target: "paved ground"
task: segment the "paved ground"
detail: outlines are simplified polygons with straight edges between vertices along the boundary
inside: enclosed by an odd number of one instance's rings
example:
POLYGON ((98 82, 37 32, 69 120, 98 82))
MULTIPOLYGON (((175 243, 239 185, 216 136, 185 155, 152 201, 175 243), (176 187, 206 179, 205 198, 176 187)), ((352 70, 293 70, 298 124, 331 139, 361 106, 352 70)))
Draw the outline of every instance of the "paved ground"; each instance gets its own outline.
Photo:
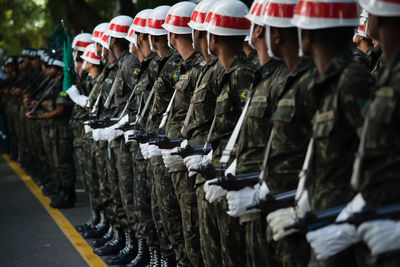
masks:
MULTIPOLYGON (((47 266, 55 267, 70 266, 79 267, 88 265, 74 248, 39 202, 20 179, 7 164, 4 159, 0 156, 0 266, 14 267, 15 266, 47 266)), ((78 202, 76 208, 63 211, 64 214, 73 225, 79 224, 88 218, 88 199, 84 193, 78 193, 78 202)))

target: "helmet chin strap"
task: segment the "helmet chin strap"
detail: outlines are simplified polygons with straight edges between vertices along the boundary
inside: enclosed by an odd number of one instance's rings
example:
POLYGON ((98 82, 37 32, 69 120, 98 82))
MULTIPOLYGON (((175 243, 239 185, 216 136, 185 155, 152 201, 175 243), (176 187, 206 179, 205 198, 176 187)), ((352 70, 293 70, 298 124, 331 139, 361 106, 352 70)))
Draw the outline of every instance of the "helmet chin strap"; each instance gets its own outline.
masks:
POLYGON ((275 56, 271 48, 271 29, 270 29, 271 27, 267 25, 266 28, 266 41, 268 49, 268 53, 271 58, 279 59, 279 57, 275 56))
POLYGON ((133 54, 132 51, 133 45, 134 45, 131 41, 129 44, 129 53, 133 54))
POLYGON ((255 26, 254 22, 251 22, 250 32, 249 35, 249 39, 248 43, 251 48, 254 49, 255 49, 255 48, 252 42, 252 36, 254 32, 254 26, 255 26))
POLYGON ((195 48, 194 42, 195 38, 194 29, 192 29, 192 46, 194 50, 195 48))
POLYGON ((104 49, 105 49, 103 45, 102 47, 102 51, 101 56, 104 57, 104 49))
POLYGON ((153 47, 151 35, 148 35, 149 42, 150 48, 151 51, 156 52, 155 48, 153 47))
POLYGON ((136 48, 139 49, 137 42, 138 38, 138 36, 135 32, 133 38, 133 43, 136 48))
POLYGON ((211 36, 210 32, 207 32, 207 53, 211 56, 216 56, 211 52, 210 47, 210 42, 211 36))
POLYGON ((298 33, 298 40, 299 50, 299 54, 298 52, 299 57, 303 57, 304 55, 302 44, 302 33, 300 28, 297 29, 298 33))
POLYGON ((82 65, 82 70, 86 70, 85 69, 87 62, 85 59, 82 65))
POLYGON ((168 32, 167 35, 168 47, 172 49, 173 49, 173 48, 170 41, 171 37, 170 36, 170 32, 168 32))

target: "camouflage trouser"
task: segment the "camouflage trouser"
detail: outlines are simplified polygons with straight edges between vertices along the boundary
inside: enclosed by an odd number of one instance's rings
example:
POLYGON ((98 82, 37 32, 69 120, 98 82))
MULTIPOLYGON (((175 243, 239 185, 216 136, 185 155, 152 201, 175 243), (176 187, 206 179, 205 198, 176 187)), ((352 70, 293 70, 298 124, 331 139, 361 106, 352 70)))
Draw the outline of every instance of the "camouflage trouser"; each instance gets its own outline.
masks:
POLYGON ((135 234, 137 238, 141 238, 146 239, 147 243, 149 247, 159 247, 159 243, 158 238, 153 220, 151 208, 152 199, 151 198, 151 176, 147 177, 147 170, 148 162, 144 160, 138 160, 139 147, 137 143, 135 142, 130 145, 130 150, 132 157, 133 168, 134 174, 133 191, 134 203, 134 208, 136 221, 135 226, 135 234))
POLYGON ((101 208, 96 200, 99 199, 100 192, 99 189, 99 180, 97 174, 96 164, 95 143, 91 138, 91 134, 86 134, 82 142, 84 155, 85 155, 85 178, 87 185, 88 191, 90 194, 92 199, 93 209, 100 212, 101 208))
POLYGON ((161 156, 156 157, 152 157, 149 161, 150 163, 148 166, 148 176, 152 175, 152 209, 153 219, 160 241, 160 246, 163 254, 168 257, 172 255, 180 245, 181 251, 184 250, 184 240, 182 230, 181 219, 178 204, 174 192, 170 176, 167 173, 161 156), (154 198, 157 201, 153 201, 154 198))
POLYGON ((75 180, 75 175, 73 163, 73 155, 72 134, 67 126, 60 126, 52 129, 51 141, 52 150, 53 154, 53 160, 55 164, 55 169, 57 180, 57 184, 63 188, 70 188, 74 186, 75 180))
POLYGON ((113 227, 118 228, 124 228, 128 225, 126 213, 122 203, 120 190, 119 187, 119 181, 116 166, 116 158, 114 154, 114 150, 116 147, 110 149, 110 159, 107 160, 107 183, 111 193, 112 199, 112 204, 108 207, 106 207, 106 211, 112 219, 111 223, 113 227))
POLYGON ((244 229, 239 223, 237 218, 232 218, 227 215, 227 203, 225 198, 221 198, 210 204, 205 198, 205 194, 203 190, 204 184, 197 187, 196 193, 199 211, 200 238, 201 242, 201 253, 202 253, 205 266, 213 266, 217 267, 224 266, 245 266, 246 262, 245 249, 245 236, 244 229))
POLYGON ((256 213, 252 214, 249 214, 241 217, 242 224, 245 229, 246 241, 246 251, 247 265, 248 267, 269 266, 274 266, 278 267, 281 266, 278 262, 274 257, 274 251, 271 245, 267 243, 265 232, 266 223, 265 216, 260 213, 256 213), (243 222, 244 217, 251 218, 243 222))
POLYGON ((277 242, 276 247, 276 257, 282 262, 282 266, 293 267, 307 267, 310 261, 311 249, 304 235, 305 234, 297 233, 290 235, 281 240, 277 242))
POLYGON ((174 186, 176 198, 177 198, 182 218, 182 225, 185 243, 186 258, 182 265, 191 266, 203 266, 203 263, 200 251, 200 245, 199 224, 197 202, 196 192, 194 188, 194 176, 189 181, 188 173, 185 169, 184 171, 172 172, 170 175, 174 186))
MULTIPOLYGON (((100 142, 95 142, 94 147, 94 152, 96 161, 95 162, 96 170, 98 179, 99 193, 98 197, 96 199, 92 199, 93 203, 94 201, 99 208, 99 209, 103 210, 112 202, 111 191, 107 186, 107 148, 107 141, 98 141, 100 142)), ((105 215, 108 220, 111 219, 105 213, 105 215)))
MULTIPOLYGON (((126 216, 124 222, 123 229, 125 233, 130 233, 133 229, 135 221, 134 207, 133 184, 133 170, 132 159, 131 155, 127 147, 124 142, 122 145, 122 149, 119 147, 114 148, 114 153, 116 164, 117 171, 118 175, 118 186, 120 194, 121 203, 125 211, 126 216)), ((125 141, 121 138, 122 142, 125 141)))
POLYGON ((73 152, 74 166, 76 177, 76 178, 80 180, 85 191, 89 193, 88 188, 87 181, 85 178, 85 163, 86 159, 85 154, 83 150, 82 143, 82 141, 80 137, 75 137, 73 141, 73 152))
POLYGON ((50 169, 50 173, 47 175, 55 177, 54 176, 55 170, 55 163, 53 162, 52 151, 53 150, 51 146, 50 137, 51 135, 55 135, 56 134, 55 129, 51 129, 48 123, 49 122, 45 120, 41 120, 43 121, 40 121, 41 125, 41 132, 43 149, 45 153, 47 163, 50 169))

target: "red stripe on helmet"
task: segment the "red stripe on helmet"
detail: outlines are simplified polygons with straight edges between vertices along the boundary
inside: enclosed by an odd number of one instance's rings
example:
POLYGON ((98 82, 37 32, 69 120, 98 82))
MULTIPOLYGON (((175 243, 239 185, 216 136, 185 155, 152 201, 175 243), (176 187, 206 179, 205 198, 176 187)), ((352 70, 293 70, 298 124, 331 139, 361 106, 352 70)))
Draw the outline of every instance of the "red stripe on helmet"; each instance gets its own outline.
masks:
POLYGON ((251 11, 251 14, 256 16, 260 16, 262 11, 262 3, 256 3, 254 7, 251 11))
POLYGON ((102 41, 107 43, 108 39, 108 35, 107 34, 103 34, 102 38, 101 39, 102 41))
POLYGON ((286 18, 292 18, 293 16, 296 5, 294 4, 290 4, 274 3, 270 2, 266 4, 263 14, 263 16, 273 17, 286 18))
POLYGON ((357 2, 316 2, 300 1, 297 5, 294 13, 297 15, 310 17, 317 18, 335 18, 340 19, 338 18, 349 19, 355 19, 359 17, 358 6, 357 2))
MULTIPOLYGON (((394 4, 400 4, 400 1, 398 0, 380 0, 380 1, 394 4)), ((379 0, 378 1, 379 3, 379 0)))
POLYGON ((154 29, 160 29, 164 30, 164 27, 163 29, 162 24, 164 24, 165 20, 150 19, 150 17, 147 22, 147 26, 154 29))
POLYGON ((136 31, 132 30, 129 32, 129 37, 133 37, 135 32, 136 31))
POLYGON ((101 60, 101 57, 96 56, 95 53, 89 51, 86 53, 86 57, 97 60, 101 60))
POLYGON ((112 23, 114 24, 111 24, 109 29, 113 31, 119 32, 122 33, 127 33, 129 29, 129 26, 120 25, 116 24, 112 23))
POLYGON ((137 26, 143 27, 147 27, 146 26, 147 19, 142 18, 138 17, 137 16, 134 20, 133 24, 137 26))
POLYGON ((243 17, 237 17, 225 16, 209 12, 207 16, 206 21, 208 23, 210 23, 212 18, 215 22, 214 25, 220 27, 225 28, 229 28, 239 30, 246 30, 250 29, 251 24, 249 20, 243 17))
POLYGON ((101 32, 99 31, 94 31, 93 36, 93 37, 98 38, 100 36, 101 32))
POLYGON ((166 24, 175 26, 180 27, 189 27, 188 24, 189 23, 191 18, 189 17, 176 16, 169 13, 166 19, 166 24))
POLYGON ((77 47, 81 47, 85 48, 86 47, 90 44, 92 43, 90 42, 77 41, 75 45, 77 47))
POLYGON ((202 12, 194 11, 192 15, 191 20, 192 21, 199 23, 204 23, 206 17, 206 13, 202 12))

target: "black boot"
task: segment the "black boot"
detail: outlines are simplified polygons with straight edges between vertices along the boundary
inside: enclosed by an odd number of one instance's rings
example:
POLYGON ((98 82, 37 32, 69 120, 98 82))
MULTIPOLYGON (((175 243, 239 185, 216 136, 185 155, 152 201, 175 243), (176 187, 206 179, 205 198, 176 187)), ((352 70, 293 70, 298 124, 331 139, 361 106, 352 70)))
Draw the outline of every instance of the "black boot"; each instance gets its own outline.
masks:
POLYGON ((87 222, 81 225, 76 226, 76 230, 80 232, 88 231, 89 230, 94 229, 95 225, 99 223, 100 219, 100 212, 98 211, 92 211, 91 214, 91 216, 87 222))
POLYGON ((135 258, 127 265, 125 266, 130 267, 144 267, 149 265, 150 261, 149 252, 145 242, 144 239, 138 239, 137 252, 137 254, 135 258))
POLYGON ((137 252, 137 247, 136 240, 133 234, 129 233, 125 233, 125 247, 121 250, 117 256, 107 259, 107 264, 112 265, 120 265, 129 263, 136 256, 137 252))
POLYGON ((171 255, 167 257, 167 256, 162 255, 161 258, 161 265, 159 266, 164 267, 176 267, 176 262, 175 255, 172 253, 171 255))
POLYGON ((63 188, 63 190, 61 192, 60 198, 54 199, 52 199, 50 206, 54 208, 61 209, 70 208, 74 207, 75 199, 76 201, 75 191, 74 187, 66 187, 68 188, 63 188))
POLYGON ((123 249, 125 245, 125 238, 124 234, 121 229, 117 228, 113 228, 113 238, 104 245, 104 246, 94 249, 94 253, 100 256, 108 256, 115 255, 119 253, 119 251, 123 249))
POLYGON ((108 230, 106 234, 101 237, 94 240, 92 242, 93 247, 97 248, 102 246, 113 237, 113 229, 111 225, 110 225, 108 230))
POLYGON ((96 225, 94 230, 90 230, 83 232, 82 231, 82 236, 87 239, 90 239, 99 238, 106 234, 109 228, 109 226, 106 222, 105 217, 103 212, 100 212, 100 220, 98 224, 96 225))

